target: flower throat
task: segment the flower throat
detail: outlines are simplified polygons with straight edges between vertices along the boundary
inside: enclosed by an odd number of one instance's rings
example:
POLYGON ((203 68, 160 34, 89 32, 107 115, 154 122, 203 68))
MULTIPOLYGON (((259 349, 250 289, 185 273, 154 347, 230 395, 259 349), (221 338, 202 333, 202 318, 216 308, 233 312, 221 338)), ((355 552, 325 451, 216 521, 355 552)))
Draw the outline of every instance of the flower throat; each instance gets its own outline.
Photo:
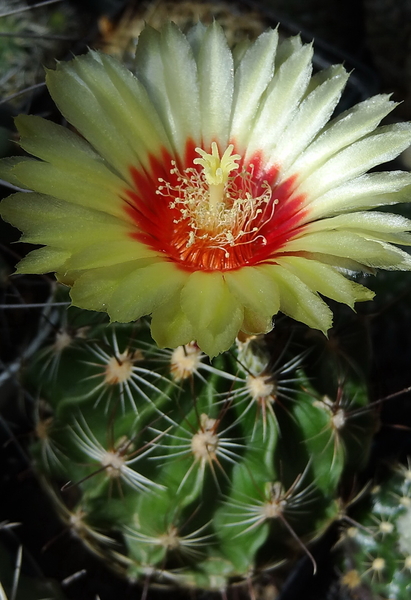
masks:
POLYGON ((233 268, 244 264, 245 255, 242 247, 256 243, 261 247, 268 244, 262 229, 271 221, 278 200, 272 200, 272 191, 268 181, 256 182, 254 176, 254 167, 251 163, 247 169, 240 168, 239 163, 241 156, 233 153, 234 146, 230 144, 220 158, 217 144, 213 141, 210 154, 200 148, 194 148, 200 156, 194 159, 193 163, 202 167, 201 172, 194 167, 190 167, 181 172, 173 160, 170 173, 175 180, 173 184, 160 177, 156 194, 169 199, 169 207, 173 212, 174 231, 172 244, 180 259, 187 267, 201 267, 212 270, 216 269, 233 268))

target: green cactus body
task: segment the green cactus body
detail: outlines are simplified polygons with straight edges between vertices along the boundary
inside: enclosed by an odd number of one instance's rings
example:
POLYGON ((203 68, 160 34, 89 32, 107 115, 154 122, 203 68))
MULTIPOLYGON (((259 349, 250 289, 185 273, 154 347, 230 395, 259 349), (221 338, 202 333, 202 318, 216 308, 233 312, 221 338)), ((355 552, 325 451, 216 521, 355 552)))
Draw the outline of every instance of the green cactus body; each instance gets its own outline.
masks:
POLYGON ((36 415, 37 440, 32 448, 36 466, 65 523, 92 550, 109 561, 111 566, 133 580, 149 577, 153 581, 207 589, 223 590, 231 583, 292 560, 304 552, 317 567, 308 546, 339 516, 338 484, 355 462, 358 469, 358 444, 365 461, 372 427, 364 385, 334 378, 333 389, 326 394, 303 368, 308 349, 286 343, 275 362, 269 345, 277 339, 260 337, 239 343, 211 363, 194 343, 173 351, 157 348, 151 339, 146 321, 123 325, 107 325, 95 314, 70 308, 64 322, 49 346, 41 350, 26 374, 27 382, 39 400, 36 415), (361 428, 361 443, 356 431, 361 428))
POLYGON ((376 600, 409 600, 411 593, 411 470, 410 466, 398 466, 388 479, 372 489, 367 505, 362 507, 355 516, 359 524, 349 528, 345 533, 343 545, 345 557, 344 570, 341 583, 352 590, 367 589, 376 600))

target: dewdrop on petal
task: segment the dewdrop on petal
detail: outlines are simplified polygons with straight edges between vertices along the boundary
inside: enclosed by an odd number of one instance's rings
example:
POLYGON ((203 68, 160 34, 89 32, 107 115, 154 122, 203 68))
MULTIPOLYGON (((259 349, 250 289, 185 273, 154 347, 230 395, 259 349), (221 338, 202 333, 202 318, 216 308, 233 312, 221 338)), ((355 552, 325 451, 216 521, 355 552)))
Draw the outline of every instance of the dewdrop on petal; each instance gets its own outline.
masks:
POLYGON ((342 66, 333 66, 312 76, 312 48, 296 37, 279 42, 277 30, 268 30, 252 43, 236 64, 220 25, 197 25, 186 36, 171 22, 158 31, 147 27, 139 38, 133 74, 111 57, 92 51, 46 72, 49 92, 62 114, 79 134, 35 116, 17 116, 22 148, 40 160, 17 157, 1 161, 0 177, 33 193, 17 193, 2 202, 2 216, 24 232, 24 241, 43 245, 20 262, 18 273, 56 273, 58 280, 70 286, 74 306, 108 313, 112 321, 129 322, 151 314, 153 336, 159 346, 175 348, 193 342, 210 357, 229 349, 237 335, 253 335, 269 332, 278 310, 325 333, 332 325, 332 313, 322 296, 350 305, 373 298, 373 293, 345 276, 346 272, 371 271, 377 268, 411 270, 410 256, 394 245, 410 244, 410 222, 402 217, 372 210, 384 205, 410 201, 411 173, 366 171, 394 158, 411 144, 411 124, 399 123, 378 128, 379 123, 396 105, 385 95, 376 95, 329 121, 349 76, 342 66))

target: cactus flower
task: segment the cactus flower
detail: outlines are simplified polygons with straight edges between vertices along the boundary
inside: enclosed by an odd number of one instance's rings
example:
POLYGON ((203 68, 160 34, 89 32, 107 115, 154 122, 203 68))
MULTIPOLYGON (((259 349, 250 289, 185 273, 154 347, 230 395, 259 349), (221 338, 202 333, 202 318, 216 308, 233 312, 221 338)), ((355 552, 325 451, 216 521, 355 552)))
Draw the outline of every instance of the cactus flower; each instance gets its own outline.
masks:
POLYGON ((126 322, 151 314, 152 335, 160 346, 173 348, 193 341, 210 357, 228 349, 239 332, 257 334, 269 331, 278 310, 325 333, 332 324, 332 314, 322 296, 350 305, 372 298, 374 294, 350 278, 353 273, 377 268, 411 270, 411 257, 391 243, 410 244, 410 222, 403 217, 372 210, 377 207, 411 200, 411 173, 366 171, 395 157, 411 143, 411 124, 377 125, 396 105, 384 94, 372 98, 330 120, 349 75, 342 66, 333 66, 312 76, 312 46, 295 37, 279 43, 277 30, 266 31, 256 41, 231 50, 219 25, 197 25, 186 36, 171 22, 159 32, 147 27, 139 38, 133 73, 111 57, 92 51, 48 71, 46 82, 52 98, 75 132, 35 116, 19 116, 16 120, 23 149, 41 160, 23 157, 2 160, 0 177, 32 193, 19 192, 2 202, 2 216, 23 231, 25 242, 43 245, 20 262, 18 273, 56 272, 58 280, 70 286, 73 305, 107 313, 113 321, 126 322))

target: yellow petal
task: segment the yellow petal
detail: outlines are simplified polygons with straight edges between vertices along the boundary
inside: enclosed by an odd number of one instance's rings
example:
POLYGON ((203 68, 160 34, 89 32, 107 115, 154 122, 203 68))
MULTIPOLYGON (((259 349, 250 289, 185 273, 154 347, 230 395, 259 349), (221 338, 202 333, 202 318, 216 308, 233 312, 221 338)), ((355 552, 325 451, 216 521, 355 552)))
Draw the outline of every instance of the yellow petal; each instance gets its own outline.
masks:
POLYGON ((62 267, 70 256, 70 252, 56 248, 47 246, 47 247, 36 249, 31 252, 19 262, 16 273, 21 274, 32 274, 36 273, 40 274, 49 273, 61 270, 62 267))
POLYGON ((368 240, 354 233, 347 231, 326 231, 315 233, 308 233, 288 242, 285 248, 287 252, 307 252, 328 254, 333 256, 351 259, 359 263, 369 267, 382 268, 410 268, 410 257, 403 252, 391 245, 372 240, 368 240))
POLYGON ((277 283, 280 293, 280 310, 285 314, 308 325, 309 327, 320 330, 325 334, 332 324, 332 313, 323 300, 295 275, 279 265, 267 265, 260 267, 277 283))
POLYGON ((244 314, 243 306, 230 291, 221 273, 217 272, 204 273, 200 272, 194 272, 189 277, 181 293, 181 301, 182 309, 193 327, 195 339, 202 350, 211 357, 227 350, 233 343, 242 325, 244 314))
POLYGON ((119 181, 116 187, 98 171, 91 168, 87 171, 87 175, 82 174, 79 170, 75 169, 76 177, 73 177, 73 168, 68 165, 64 168, 34 160, 21 162, 14 167, 13 174, 21 187, 27 187, 37 192, 55 197, 67 202, 101 211, 117 216, 126 221, 130 220, 124 209, 125 205, 122 198, 126 184, 119 181))
POLYGON ((278 260, 278 264, 282 265, 289 271, 293 273, 313 291, 318 292, 330 298, 339 302, 344 303, 353 308, 356 301, 365 301, 370 300, 374 297, 374 293, 361 285, 348 279, 340 273, 334 268, 321 262, 300 257, 287 256, 278 260))
POLYGON ((168 347, 173 348, 190 343, 195 338, 193 328, 186 315, 182 312, 180 298, 180 293, 177 293, 161 306, 153 311, 151 322, 151 333, 153 338, 159 347, 168 347))
POLYGON ((111 297, 108 310, 110 317, 113 321, 126 322, 132 321, 149 314, 167 302, 182 288, 188 277, 187 273, 180 269, 170 262, 160 261, 137 269, 121 281, 114 291, 111 297))
POLYGON ((73 254, 67 264, 67 268, 71 270, 80 270, 91 269, 119 264, 137 260, 141 258, 159 258, 158 254, 143 244, 130 238, 131 239, 124 239, 111 241, 107 241, 103 244, 99 241, 73 254))
POLYGON ((278 312, 280 305, 280 301, 278 287, 273 279, 258 267, 244 267, 244 268, 224 273, 224 278, 230 291, 238 300, 243 306, 256 315, 260 314, 264 322, 271 318, 278 312))
POLYGON ((241 331, 249 335, 258 335, 267 333, 271 331, 273 327, 273 315, 270 317, 266 317, 261 313, 256 313, 244 307, 244 315, 243 322, 241 327, 241 331))
POLYGON ((149 261, 145 260, 139 260, 125 263, 120 265, 115 265, 107 267, 92 269, 72 277, 71 272, 68 273, 69 278, 75 281, 66 281, 67 273, 58 278, 66 283, 73 286, 70 294, 74 305, 86 309, 107 312, 110 300, 114 291, 123 279, 131 273, 142 267, 147 265, 149 261))

